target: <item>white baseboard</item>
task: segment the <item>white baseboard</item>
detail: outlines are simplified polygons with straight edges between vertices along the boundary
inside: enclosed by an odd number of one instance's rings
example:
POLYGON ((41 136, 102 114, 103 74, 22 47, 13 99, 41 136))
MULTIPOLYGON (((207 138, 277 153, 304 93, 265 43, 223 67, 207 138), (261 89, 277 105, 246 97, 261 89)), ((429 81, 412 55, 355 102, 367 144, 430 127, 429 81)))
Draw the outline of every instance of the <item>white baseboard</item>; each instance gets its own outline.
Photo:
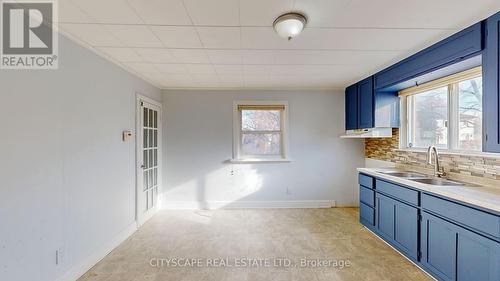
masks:
POLYGON ((114 237, 110 242, 105 245, 100 249, 91 255, 87 257, 80 263, 72 267, 65 273, 61 277, 56 280, 59 281, 74 281, 78 279, 119 245, 132 235, 137 229, 137 224, 135 222, 130 225, 123 231, 114 237))
POLYGON ((329 208, 337 206, 335 200, 305 200, 303 201, 229 201, 210 201, 206 202, 192 201, 164 201, 162 205, 162 209, 183 209, 187 210, 206 209, 239 209, 280 208, 329 208))

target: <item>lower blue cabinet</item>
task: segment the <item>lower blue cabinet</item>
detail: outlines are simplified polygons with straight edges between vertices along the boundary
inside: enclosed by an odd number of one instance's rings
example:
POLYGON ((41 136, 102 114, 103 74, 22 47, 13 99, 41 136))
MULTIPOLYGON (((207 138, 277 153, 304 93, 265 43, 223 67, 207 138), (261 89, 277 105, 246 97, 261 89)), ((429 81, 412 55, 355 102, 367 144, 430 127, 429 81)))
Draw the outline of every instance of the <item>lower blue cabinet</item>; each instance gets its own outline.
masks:
POLYGON ((438 197, 364 175, 360 175, 360 221, 378 235, 407 257, 420 265, 430 274, 439 280, 448 281, 500 281, 500 242, 497 238, 500 216, 459 204, 448 199, 438 197))
POLYGON ((422 253, 422 257, 421 262, 425 268, 429 270, 432 274, 441 280, 455 280, 456 268, 456 238, 457 228, 452 224, 424 212, 422 215, 421 241, 422 253))
POLYGON ((421 264, 429 271, 440 280, 447 280, 470 281, 480 280, 485 281, 500 281, 500 243, 489 239, 430 214, 424 212, 422 222, 422 233, 421 237, 422 257, 421 264))
POLYGON ((419 222, 418 217, 418 209, 378 193, 376 195, 376 231, 382 236, 410 258, 416 261, 418 260, 418 226, 419 222))

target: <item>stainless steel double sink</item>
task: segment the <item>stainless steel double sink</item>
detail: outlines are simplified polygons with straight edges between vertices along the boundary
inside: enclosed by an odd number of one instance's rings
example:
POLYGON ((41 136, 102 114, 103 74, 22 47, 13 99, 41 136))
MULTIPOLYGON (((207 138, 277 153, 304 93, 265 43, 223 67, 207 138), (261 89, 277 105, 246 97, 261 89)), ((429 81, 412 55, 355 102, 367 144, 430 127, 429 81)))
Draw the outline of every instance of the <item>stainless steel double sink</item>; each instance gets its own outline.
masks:
POLYGON ((408 171, 389 171, 385 172, 379 172, 388 175, 406 179, 412 181, 420 183, 425 184, 436 186, 473 186, 473 185, 446 179, 434 177, 430 177, 424 174, 408 171))

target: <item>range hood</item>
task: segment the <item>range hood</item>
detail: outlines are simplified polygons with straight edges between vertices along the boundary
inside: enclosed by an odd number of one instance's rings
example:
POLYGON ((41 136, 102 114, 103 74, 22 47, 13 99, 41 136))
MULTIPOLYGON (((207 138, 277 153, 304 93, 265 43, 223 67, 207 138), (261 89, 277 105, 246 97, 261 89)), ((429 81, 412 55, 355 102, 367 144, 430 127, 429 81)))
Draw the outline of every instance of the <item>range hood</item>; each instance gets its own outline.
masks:
POLYGON ((347 130, 345 134, 339 137, 343 138, 388 138, 392 137, 392 128, 390 127, 377 127, 373 128, 361 129, 351 130, 347 130))

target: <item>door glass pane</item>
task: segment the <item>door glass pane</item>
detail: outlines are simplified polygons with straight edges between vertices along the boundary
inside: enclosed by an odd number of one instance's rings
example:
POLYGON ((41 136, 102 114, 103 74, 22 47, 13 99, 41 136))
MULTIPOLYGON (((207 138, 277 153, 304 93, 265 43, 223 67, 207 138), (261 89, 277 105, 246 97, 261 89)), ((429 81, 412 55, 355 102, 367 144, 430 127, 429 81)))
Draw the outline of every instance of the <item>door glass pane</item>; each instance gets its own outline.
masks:
POLYGON ((153 152, 152 150, 148 150, 149 155, 148 156, 148 161, 149 159, 148 166, 149 167, 153 167, 153 152))
POLYGON ((158 165, 158 150, 156 149, 153 150, 153 155, 154 161, 153 165, 156 166, 158 165))
POLYGON ((242 136, 242 152, 247 155, 277 155, 281 154, 281 143, 280 139, 281 137, 280 133, 264 134, 250 134, 244 133, 242 136))
POLYGON ((158 183, 158 170, 156 167, 154 170, 154 185, 156 186, 158 183))
POLYGON ((143 180, 144 178, 143 185, 143 190, 147 190, 149 185, 149 171, 144 171, 143 174, 143 180))
POLYGON ((149 121, 148 125, 149 127, 153 127, 153 110, 151 109, 149 109, 149 121))
POLYGON ((146 127, 147 127, 148 123, 148 110, 147 108, 143 108, 143 126, 146 127))
POLYGON ((281 122, 280 121, 281 115, 280 117, 281 110, 242 110, 242 131, 279 131, 281 122))
POLYGON ((158 112, 156 111, 154 111, 153 120, 153 126, 154 128, 158 128, 158 112))
POLYGON ((153 129, 150 129, 149 132, 149 147, 153 147, 154 143, 153 142, 153 129))
POLYGON ((409 127, 410 147, 427 147, 431 145, 436 145, 436 147, 447 148, 448 144, 448 132, 447 128, 448 116, 448 88, 447 86, 413 95, 409 97, 409 113, 411 117, 409 127))
POLYGON ((143 164, 145 169, 149 168, 148 156, 148 152, 147 150, 143 150, 143 164))
POLYGON ((156 147, 158 146, 158 131, 156 130, 154 130, 153 139, 153 146, 156 147))
POLYGON ((148 131, 149 130, 145 129, 143 131, 143 147, 146 148, 148 147, 148 131))
POLYGON ((459 92, 459 134, 458 147, 462 150, 475 150, 482 151, 482 77, 478 77, 472 79, 460 82, 458 86, 459 92))

